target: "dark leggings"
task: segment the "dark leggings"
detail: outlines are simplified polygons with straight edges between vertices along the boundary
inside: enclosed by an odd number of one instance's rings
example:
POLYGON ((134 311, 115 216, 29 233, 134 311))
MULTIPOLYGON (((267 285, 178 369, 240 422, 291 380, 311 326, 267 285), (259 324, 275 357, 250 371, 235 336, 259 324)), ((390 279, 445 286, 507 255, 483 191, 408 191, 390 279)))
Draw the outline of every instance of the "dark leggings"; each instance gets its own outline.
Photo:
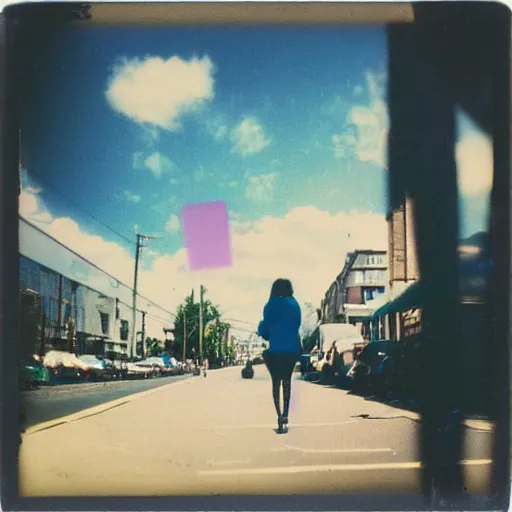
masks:
POLYGON ((291 393, 291 379, 294 368, 298 360, 298 355, 291 353, 278 353, 265 351, 263 355, 267 367, 271 376, 272 382, 272 391, 274 403, 278 416, 288 417, 291 393), (283 407, 282 412, 280 406, 280 394, 281 382, 283 389, 283 407))

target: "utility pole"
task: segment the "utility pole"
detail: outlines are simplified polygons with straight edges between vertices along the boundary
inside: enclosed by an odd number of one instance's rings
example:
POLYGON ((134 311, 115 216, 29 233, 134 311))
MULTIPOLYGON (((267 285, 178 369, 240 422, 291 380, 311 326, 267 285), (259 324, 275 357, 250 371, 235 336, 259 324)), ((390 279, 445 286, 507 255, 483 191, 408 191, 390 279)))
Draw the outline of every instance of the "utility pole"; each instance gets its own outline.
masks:
POLYGON ((183 360, 182 358, 183 363, 185 363, 186 357, 187 337, 186 315, 186 311, 184 311, 183 318, 183 360))
MULTIPOLYGON (((136 237, 137 237, 135 257, 135 262, 134 283, 132 301, 132 319, 131 342, 131 358, 133 358, 136 347, 136 302, 137 296, 138 274, 138 269, 140 254, 142 247, 144 247, 143 242, 150 239, 155 239, 156 237, 137 234, 136 237)), ((144 347, 142 351, 144 354, 144 347)))
POLYGON ((143 360, 145 356, 145 322, 146 312, 144 311, 142 311, 142 350, 141 348, 142 355, 141 353, 143 360))
POLYGON ((201 359, 203 356, 203 338, 204 334, 203 317, 204 295, 205 290, 203 286, 204 285, 200 285, 200 298, 199 321, 199 355, 201 359))

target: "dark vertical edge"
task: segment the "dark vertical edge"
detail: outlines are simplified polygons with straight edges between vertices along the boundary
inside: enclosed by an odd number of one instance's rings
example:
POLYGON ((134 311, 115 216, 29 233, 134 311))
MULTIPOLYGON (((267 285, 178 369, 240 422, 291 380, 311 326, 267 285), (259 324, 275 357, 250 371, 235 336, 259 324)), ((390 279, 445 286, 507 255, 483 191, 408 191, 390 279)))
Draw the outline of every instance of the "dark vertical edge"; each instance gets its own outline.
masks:
POLYGON ((511 275, 511 174, 512 165, 510 148, 511 140, 511 109, 510 98, 511 76, 510 49, 511 42, 510 11, 503 5, 495 13, 493 37, 495 41, 493 88, 493 107, 492 118, 494 170, 494 180, 491 198, 491 224, 493 265, 491 273, 491 301, 493 317, 492 349, 494 353, 493 364, 493 410, 496 420, 494 436, 492 477, 493 493, 496 508, 504 510, 508 509, 510 498, 510 423, 511 403, 510 377, 511 321, 512 317, 510 295, 512 290, 511 275))
POLYGON ((424 329, 422 335, 422 363, 420 409, 422 417, 419 445, 422 462, 422 488, 426 497, 432 497, 434 491, 440 491, 443 498, 451 500, 459 496, 462 490, 462 473, 459 463, 462 450, 462 434, 459 422, 450 422, 450 415, 460 407, 463 396, 457 378, 450 369, 460 361, 461 341, 458 308, 457 255, 456 248, 458 231, 457 185, 455 159, 455 102, 453 85, 448 78, 448 71, 451 67, 453 32, 444 22, 443 6, 435 7, 429 4, 429 13, 437 9, 439 20, 425 23, 421 9, 415 12, 415 23, 407 26, 394 25, 389 29, 390 77, 389 97, 391 118, 389 145, 390 196, 392 208, 401 205, 407 195, 412 197, 419 268, 424 292, 424 329), (440 374, 445 376, 442 380, 435 377, 440 374))
POLYGON ((455 113, 457 85, 448 77, 456 57, 453 50, 457 35, 453 25, 446 21, 447 4, 429 7, 428 12, 434 18, 425 20, 420 6, 415 6, 416 23, 415 30, 415 64, 409 72, 414 72, 414 84, 408 94, 415 97, 416 107, 410 114, 414 118, 411 162, 414 166, 407 175, 407 190, 414 199, 414 217, 419 266, 424 298, 422 345, 422 363, 420 409, 422 417, 421 432, 421 454, 424 465, 423 484, 435 497, 451 502, 461 499, 463 487, 462 469, 459 462, 462 458, 462 430, 460 422, 456 420, 456 411, 460 411, 464 402, 464 389, 454 368, 461 368, 463 347, 460 327, 457 248, 458 230, 458 194, 455 158, 455 113))
POLYGON ((1 440, 2 444, 1 457, 1 489, 2 509, 12 511, 18 499, 19 410, 18 363, 19 359, 18 326, 19 282, 18 237, 19 153, 19 132, 18 99, 16 83, 16 67, 15 28, 9 19, 2 15, 1 22, 1 55, 0 90, 2 104, 0 108, 1 124, 0 152, 2 165, 0 172, 0 331, 1 413, 1 440))

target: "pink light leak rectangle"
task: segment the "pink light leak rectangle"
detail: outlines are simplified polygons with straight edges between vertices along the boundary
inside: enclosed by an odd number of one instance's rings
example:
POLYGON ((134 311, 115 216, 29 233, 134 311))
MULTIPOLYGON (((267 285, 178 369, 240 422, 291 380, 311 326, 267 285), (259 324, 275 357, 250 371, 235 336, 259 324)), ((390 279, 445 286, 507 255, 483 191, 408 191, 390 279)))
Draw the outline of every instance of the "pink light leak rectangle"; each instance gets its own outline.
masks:
POLYGON ((187 251, 190 270, 195 271, 232 266, 232 253, 228 211, 225 201, 217 201, 213 202, 188 204, 183 207, 182 220, 185 244, 187 251))

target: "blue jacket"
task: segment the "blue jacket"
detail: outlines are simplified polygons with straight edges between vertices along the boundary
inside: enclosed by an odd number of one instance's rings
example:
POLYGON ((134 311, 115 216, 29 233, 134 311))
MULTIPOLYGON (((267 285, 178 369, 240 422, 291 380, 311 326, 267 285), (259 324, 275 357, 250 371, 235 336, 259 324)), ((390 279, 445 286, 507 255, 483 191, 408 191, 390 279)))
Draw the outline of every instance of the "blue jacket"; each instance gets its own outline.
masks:
POLYGON ((258 329, 258 335, 270 342, 269 352, 292 353, 301 354, 301 348, 299 330, 301 323, 301 310, 299 305, 294 297, 271 297, 265 306, 263 312, 263 319, 260 323, 258 329))

